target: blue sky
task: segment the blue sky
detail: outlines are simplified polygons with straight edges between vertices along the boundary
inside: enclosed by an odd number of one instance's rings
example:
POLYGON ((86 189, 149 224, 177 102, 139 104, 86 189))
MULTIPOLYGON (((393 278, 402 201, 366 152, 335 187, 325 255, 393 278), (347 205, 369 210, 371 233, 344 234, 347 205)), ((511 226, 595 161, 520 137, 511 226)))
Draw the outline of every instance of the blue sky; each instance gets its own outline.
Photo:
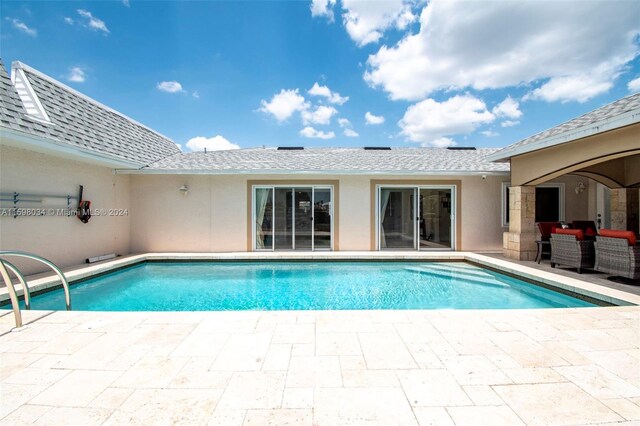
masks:
POLYGON ((2 58, 6 66, 17 59, 176 140, 185 149, 297 145, 310 146, 504 146, 640 89, 640 4, 636 1, 580 2, 381 1, 373 2, 346 0, 280 1, 132 1, 93 2, 51 1, 29 2, 4 1, 0 2, 2 58))

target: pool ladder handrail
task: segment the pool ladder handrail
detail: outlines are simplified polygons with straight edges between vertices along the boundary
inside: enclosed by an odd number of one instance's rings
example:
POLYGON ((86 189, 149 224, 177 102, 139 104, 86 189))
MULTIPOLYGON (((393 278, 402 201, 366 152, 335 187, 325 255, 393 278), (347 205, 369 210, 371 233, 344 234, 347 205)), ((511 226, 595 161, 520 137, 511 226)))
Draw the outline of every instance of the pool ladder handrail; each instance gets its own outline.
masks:
POLYGON ((44 258, 31 253, 19 251, 9 251, 5 250, 0 252, 0 275, 4 281, 8 291, 15 317, 16 327, 22 327, 22 316, 20 310, 18 296, 13 282, 9 274, 10 270, 17 278, 23 288, 25 307, 28 311, 31 307, 30 299, 30 290, 24 276, 17 267, 2 257, 20 257, 35 260, 48 266, 54 271, 60 280, 64 289, 65 297, 66 310, 71 311, 71 305, 69 284, 63 272, 52 262, 44 258))

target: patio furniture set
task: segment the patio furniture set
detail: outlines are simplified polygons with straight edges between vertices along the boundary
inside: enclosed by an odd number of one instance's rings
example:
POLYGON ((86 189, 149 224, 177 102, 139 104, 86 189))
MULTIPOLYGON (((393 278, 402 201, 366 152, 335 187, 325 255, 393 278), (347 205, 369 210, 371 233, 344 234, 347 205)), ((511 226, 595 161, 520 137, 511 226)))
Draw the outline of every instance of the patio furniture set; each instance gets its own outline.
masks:
POLYGON ((634 232, 605 229, 597 230, 594 221, 575 221, 570 224, 555 222, 539 222, 538 227, 542 236, 538 243, 538 251, 536 260, 539 264, 544 252, 550 253, 551 266, 561 265, 576 268, 579 274, 585 269, 593 269, 603 273, 635 280, 640 279, 640 245, 634 232))

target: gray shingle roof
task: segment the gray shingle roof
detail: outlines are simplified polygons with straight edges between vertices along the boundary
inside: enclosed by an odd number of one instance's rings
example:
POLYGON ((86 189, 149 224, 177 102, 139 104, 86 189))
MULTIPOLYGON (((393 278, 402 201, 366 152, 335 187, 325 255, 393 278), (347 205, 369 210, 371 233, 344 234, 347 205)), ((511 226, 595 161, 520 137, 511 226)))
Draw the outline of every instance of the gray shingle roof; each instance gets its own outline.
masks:
POLYGON ((26 111, 14 87, 1 59, 0 62, 0 126, 10 129, 21 131, 27 133, 37 132, 40 128, 39 123, 29 120, 26 115, 26 111))
MULTIPOLYGON (((496 154, 491 156, 491 161, 506 159, 515 154, 519 155, 523 153, 539 149, 539 144, 548 139, 551 145, 555 145, 570 142, 576 139, 610 130, 616 126, 599 126, 599 124, 616 118, 632 112, 640 110, 640 92, 620 99, 596 109, 564 123, 524 139, 518 142, 499 150, 496 154), (582 130, 583 132, 577 133, 582 130)), ((619 125, 618 127, 640 121, 640 114, 635 114, 634 116, 619 125)))
POLYGON ((498 149, 458 150, 450 150, 442 148, 394 148, 390 150, 365 150, 361 148, 306 148, 302 150, 278 150, 274 148, 254 148, 222 151, 179 153, 151 164, 141 170, 151 172, 187 173, 193 171, 208 173, 286 173, 294 172, 321 173, 341 172, 350 173, 408 173, 497 172, 505 172, 509 170, 509 164, 488 162, 484 158, 489 154, 494 153, 498 149))
POLYGON ((2 109, 2 126, 30 134, 47 138, 85 150, 107 155, 138 164, 142 166, 179 152, 174 142, 152 130, 37 71, 20 63, 14 63, 14 68, 22 69, 28 81, 50 119, 50 124, 35 120, 30 120, 23 109, 18 109, 15 103, 15 90, 7 86, 12 84, 4 70, 1 83, 2 87, 3 104, 6 96, 10 101, 9 105, 12 109, 7 111, 5 120, 5 108, 2 109))

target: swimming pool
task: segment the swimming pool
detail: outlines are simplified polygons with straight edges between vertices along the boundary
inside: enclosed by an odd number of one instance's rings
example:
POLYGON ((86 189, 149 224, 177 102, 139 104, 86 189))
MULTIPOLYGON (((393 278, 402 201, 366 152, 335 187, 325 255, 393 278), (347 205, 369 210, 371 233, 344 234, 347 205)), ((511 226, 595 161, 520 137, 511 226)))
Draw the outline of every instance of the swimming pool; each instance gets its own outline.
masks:
MULTIPOLYGON (((73 310, 106 311, 304 310, 424 309, 522 309, 595 306, 588 302, 466 263, 455 262, 189 262, 146 262, 87 280, 71 287, 73 310)), ((64 306, 63 291, 59 289, 32 297, 32 309, 62 310, 64 306)))

